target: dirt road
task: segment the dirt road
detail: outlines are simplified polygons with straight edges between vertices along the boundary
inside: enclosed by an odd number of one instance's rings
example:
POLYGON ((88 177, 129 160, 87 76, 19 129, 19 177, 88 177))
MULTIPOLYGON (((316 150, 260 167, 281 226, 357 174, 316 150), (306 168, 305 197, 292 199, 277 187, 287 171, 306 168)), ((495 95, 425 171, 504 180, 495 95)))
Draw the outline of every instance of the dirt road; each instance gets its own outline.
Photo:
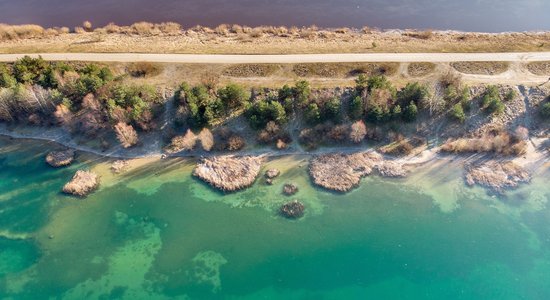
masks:
MULTIPOLYGON (((522 53, 379 53, 357 54, 302 54, 280 55, 212 55, 174 54, 151 54, 129 53, 58 53, 28 54, 33 57, 42 56, 45 60, 58 61, 84 61, 107 62, 133 62, 140 61, 170 63, 206 63, 219 64, 260 63, 302 63, 355 62, 428 62, 439 63, 465 61, 496 61, 517 62, 550 61, 550 52, 526 52, 522 53)), ((27 54, 0 54, 0 62, 10 62, 22 57, 27 54)))

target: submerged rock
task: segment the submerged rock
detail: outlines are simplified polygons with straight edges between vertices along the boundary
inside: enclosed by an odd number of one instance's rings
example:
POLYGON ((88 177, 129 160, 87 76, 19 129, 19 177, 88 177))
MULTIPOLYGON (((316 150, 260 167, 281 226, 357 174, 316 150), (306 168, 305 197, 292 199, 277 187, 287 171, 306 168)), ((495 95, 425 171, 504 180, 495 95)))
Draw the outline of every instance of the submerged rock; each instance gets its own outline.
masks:
POLYGON ((58 167, 67 166, 71 164, 73 162, 75 154, 75 151, 71 149, 67 149, 69 150, 59 151, 55 151, 48 153, 46 157, 46 161, 50 166, 54 167, 58 167))
POLYGON ((278 177, 280 175, 280 171, 277 169, 270 169, 265 172, 265 174, 266 178, 271 179, 278 177))
POLYGON ((69 183, 66 184, 63 188, 63 192, 74 195, 78 196, 83 197, 87 195, 99 187, 99 176, 92 172, 88 171, 78 170, 69 183))
POLYGON ((285 217, 291 219, 295 219, 300 218, 304 215, 305 207, 302 203, 297 200, 293 200, 293 201, 283 204, 280 208, 280 214, 285 217))
POLYGON ((288 196, 290 196, 296 194, 298 191, 298 187, 296 185, 292 184, 285 184, 283 187, 283 193, 288 196))
POLYGON ((358 185, 362 177, 369 175, 377 164, 383 160, 382 156, 375 152, 364 152, 346 155, 342 154, 330 154, 317 156, 310 162, 309 172, 315 184, 327 189, 340 192, 345 192, 350 190, 358 185))
POLYGON ((213 186, 223 191, 236 191, 251 186, 254 182, 260 172, 262 160, 262 157, 244 156, 241 157, 229 155, 230 156, 221 156, 204 158, 198 163, 192 174, 213 186))
POLYGON ((485 163, 478 166, 470 166, 466 167, 466 174, 465 179, 467 184, 471 186, 475 184, 488 188, 498 193, 502 193, 507 188, 516 188, 521 183, 530 182, 530 174, 525 169, 511 161, 503 162, 490 161, 490 162, 485 163))

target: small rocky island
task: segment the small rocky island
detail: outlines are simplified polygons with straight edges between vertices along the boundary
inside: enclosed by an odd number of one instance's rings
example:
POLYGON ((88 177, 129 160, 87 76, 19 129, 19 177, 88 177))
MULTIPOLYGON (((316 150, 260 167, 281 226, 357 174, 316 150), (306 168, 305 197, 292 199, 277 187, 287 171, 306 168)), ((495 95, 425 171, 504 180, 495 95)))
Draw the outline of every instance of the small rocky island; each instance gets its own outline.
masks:
POLYGON ((505 189, 518 187, 520 183, 526 183, 530 181, 530 174, 522 167, 511 161, 502 162, 490 161, 477 166, 467 166, 465 178, 466 182, 470 187, 476 184, 487 188, 497 193, 503 193, 505 189))
POLYGON ((373 151, 364 152, 349 154, 328 154, 315 157, 310 163, 309 172, 312 179, 315 184, 329 190, 340 192, 346 192, 358 186, 361 178, 371 174, 373 170, 377 170, 381 176, 390 177, 402 177, 406 176, 406 172, 401 164, 391 161, 385 161, 381 154, 373 151))
POLYGON ((283 186, 283 194, 290 196, 296 194, 298 191, 298 187, 294 184, 288 183, 283 186))
POLYGON ((304 215, 305 207, 302 203, 297 200, 293 200, 284 204, 280 207, 280 214, 285 217, 291 219, 296 219, 300 218, 304 215))
POLYGON ((58 151, 54 151, 47 154, 46 158, 46 162, 51 166, 56 168, 70 165, 73 161, 75 156, 75 151, 71 149, 66 149, 68 150, 58 151))
POLYGON ((64 193, 70 194, 81 197, 87 196, 90 193, 99 187, 99 176, 93 172, 81 170, 78 170, 69 183, 66 184, 63 188, 64 193))
POLYGON ((221 156, 204 158, 198 163, 193 172, 193 175, 208 183, 214 187, 227 192, 237 191, 248 187, 252 185, 260 172, 263 157, 247 156, 238 157, 240 156, 226 155, 228 156, 221 156))

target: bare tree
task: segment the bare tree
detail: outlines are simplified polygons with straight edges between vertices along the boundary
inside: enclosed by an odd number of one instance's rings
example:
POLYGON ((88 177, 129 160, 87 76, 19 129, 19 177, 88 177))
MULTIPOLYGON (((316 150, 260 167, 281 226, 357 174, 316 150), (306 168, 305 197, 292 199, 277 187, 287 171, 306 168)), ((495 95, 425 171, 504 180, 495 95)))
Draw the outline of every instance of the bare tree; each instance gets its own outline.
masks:
POLYGON ((193 149, 195 147, 197 139, 196 135, 189 129, 188 129, 185 135, 181 136, 177 136, 172 139, 171 144, 167 147, 166 151, 169 153, 176 153, 182 151, 189 151, 193 149))
POLYGON ((214 144, 214 139, 213 135, 209 129, 205 128, 203 128, 199 134, 198 138, 204 151, 209 151, 213 148, 214 144))
POLYGON ((117 138, 121 144, 124 148, 129 148, 137 144, 138 140, 138 136, 136 131, 135 130, 131 125, 120 122, 116 124, 114 128, 117 136, 117 138))
POLYGON ((365 137, 367 133, 367 129, 365 123, 361 120, 356 122, 351 125, 350 138, 351 141, 355 143, 360 143, 365 137))

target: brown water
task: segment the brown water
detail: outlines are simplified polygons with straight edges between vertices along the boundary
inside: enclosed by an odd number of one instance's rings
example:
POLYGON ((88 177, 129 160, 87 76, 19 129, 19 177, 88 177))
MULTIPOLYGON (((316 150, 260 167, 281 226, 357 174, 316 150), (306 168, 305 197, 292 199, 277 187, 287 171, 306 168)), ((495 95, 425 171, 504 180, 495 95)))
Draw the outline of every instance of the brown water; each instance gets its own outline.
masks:
POLYGON ((309 0, 179 0, 119 0, 115 1, 103 0, 90 1, 86 0, 0 0, 0 23, 36 23, 45 26, 75 26, 88 19, 99 26, 112 22, 123 25, 145 20, 153 22, 168 21, 176 21, 187 27, 198 24, 212 26, 224 23, 236 23, 248 25, 291 25, 302 26, 314 24, 324 27, 336 27, 343 26, 360 28, 365 25, 383 28, 425 28, 496 32, 501 31, 550 30, 550 20, 547 16, 550 11, 550 1, 542 0, 525 0, 521 1, 503 0, 465 0, 461 1, 449 0, 309 0))

